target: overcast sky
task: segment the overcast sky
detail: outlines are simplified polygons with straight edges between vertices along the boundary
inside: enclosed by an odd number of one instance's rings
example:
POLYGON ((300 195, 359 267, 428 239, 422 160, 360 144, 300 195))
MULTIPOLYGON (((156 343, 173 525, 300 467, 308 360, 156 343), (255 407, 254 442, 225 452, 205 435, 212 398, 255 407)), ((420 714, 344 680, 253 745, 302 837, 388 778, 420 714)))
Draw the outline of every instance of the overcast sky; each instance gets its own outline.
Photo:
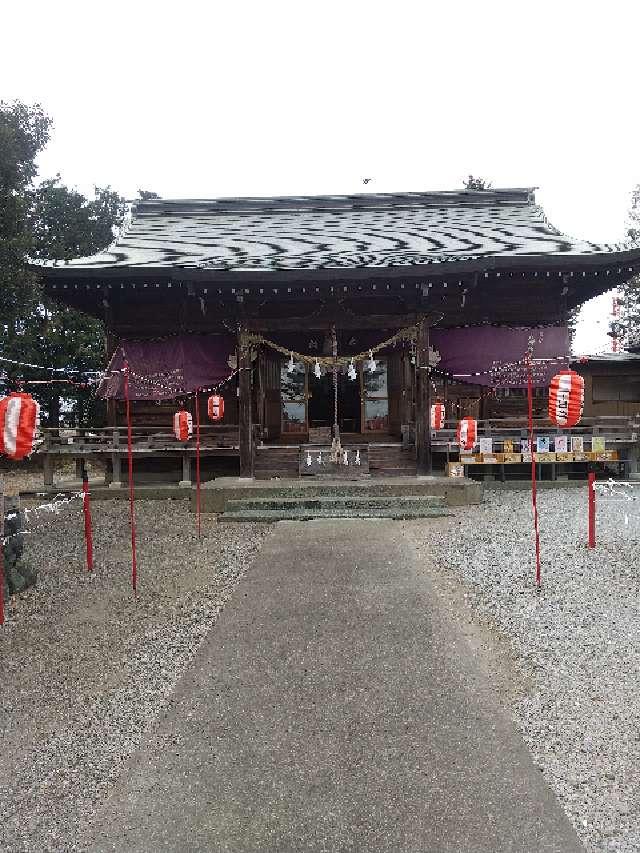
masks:
MULTIPOLYGON (((569 235, 600 241, 624 240, 631 189, 640 182, 639 60, 637 53, 640 12, 638 0, 575 0, 418 2, 341 0, 164 2, 142 0, 10 2, 3 4, 0 98, 41 102, 54 121, 52 140, 40 160, 43 177, 60 172, 64 181, 88 193, 94 184, 109 185, 131 198, 141 186, 167 197, 187 197, 455 189, 469 173, 487 178, 496 186, 534 186, 551 222, 569 235)), ((607 340, 596 330, 605 326, 610 299, 597 303, 577 342, 580 351, 601 349, 607 340)))

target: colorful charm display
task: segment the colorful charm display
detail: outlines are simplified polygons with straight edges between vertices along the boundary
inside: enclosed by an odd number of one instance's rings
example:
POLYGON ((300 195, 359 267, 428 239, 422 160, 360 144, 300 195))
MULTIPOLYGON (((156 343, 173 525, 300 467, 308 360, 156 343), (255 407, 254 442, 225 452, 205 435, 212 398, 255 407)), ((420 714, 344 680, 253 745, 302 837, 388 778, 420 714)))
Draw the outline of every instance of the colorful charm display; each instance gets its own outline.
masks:
POLYGON ((224 398, 219 395, 213 395, 208 398, 208 406, 207 404, 208 415, 211 420, 215 422, 222 420, 224 415, 224 398))
POLYGON ((445 406, 441 403, 436 403, 431 406, 431 417, 430 422, 432 430, 439 430, 444 428, 445 424, 445 406))
POLYGON ((192 416, 188 411, 180 410, 174 414, 174 432, 175 436, 178 441, 187 441, 193 433, 193 423, 192 416))
POLYGON ((456 438, 461 450, 472 450, 476 443, 477 431, 477 423, 475 419, 470 417, 465 417, 460 420, 457 427, 456 438))
POLYGON ((555 425, 565 428, 569 428, 578 424, 582 416, 584 404, 584 379, 579 374, 572 370, 566 370, 558 373, 551 379, 549 394, 549 418, 555 425))
POLYGON ((14 392, 0 400, 0 453, 14 460, 21 460, 32 452, 37 429, 39 422, 39 405, 28 393, 14 392))

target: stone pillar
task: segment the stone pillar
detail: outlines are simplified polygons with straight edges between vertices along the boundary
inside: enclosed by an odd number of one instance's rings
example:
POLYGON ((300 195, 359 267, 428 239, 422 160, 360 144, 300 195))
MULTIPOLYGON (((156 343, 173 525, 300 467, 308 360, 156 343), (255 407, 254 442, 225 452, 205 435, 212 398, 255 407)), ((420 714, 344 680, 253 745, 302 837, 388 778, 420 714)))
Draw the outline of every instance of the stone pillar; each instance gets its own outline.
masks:
POLYGON ((430 420, 431 396, 429 355, 429 328, 427 322, 423 317, 417 327, 416 353, 415 390, 415 417, 417 472, 418 476, 426 476, 432 473, 431 439, 430 420))
POLYGON ((240 466, 240 477, 244 479, 253 479, 254 474, 252 407, 252 401, 251 396, 252 388, 251 346, 244 333, 241 329, 238 336, 239 397, 239 444, 240 466))

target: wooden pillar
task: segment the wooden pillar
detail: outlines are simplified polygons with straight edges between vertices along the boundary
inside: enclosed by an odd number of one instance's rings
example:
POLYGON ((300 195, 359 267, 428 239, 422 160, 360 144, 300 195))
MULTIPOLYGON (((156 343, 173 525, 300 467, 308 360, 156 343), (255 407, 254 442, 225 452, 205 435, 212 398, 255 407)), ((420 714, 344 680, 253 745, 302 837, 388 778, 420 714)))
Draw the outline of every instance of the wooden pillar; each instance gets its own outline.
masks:
POLYGON ((240 477, 253 479, 254 475, 252 408, 252 389, 251 346, 246 339, 246 335, 241 329, 238 338, 239 395, 239 444, 240 466, 240 477))
POLYGON ((443 378, 443 401, 445 408, 445 420, 451 416, 448 413, 448 376, 445 374, 443 378))
POLYGON ((119 453, 115 452, 111 454, 111 467, 112 465, 111 481, 109 484, 110 489, 120 489, 122 484, 121 477, 121 457, 119 453))
POLYGON ((47 452, 44 457, 43 464, 43 469, 44 485, 49 487, 53 487, 54 483, 54 471, 53 460, 52 456, 47 452))
POLYGON ((432 470, 430 416, 431 398, 429 356, 429 329, 427 321, 423 318, 417 326, 415 386, 415 401, 417 474, 421 476, 430 475, 432 470))
POLYGON ((119 430, 115 427, 112 432, 112 446, 113 450, 111 454, 111 478, 109 484, 109 489, 117 489, 121 488, 122 481, 121 480, 121 456, 119 452, 120 440, 119 430))
POLYGON ((402 367, 401 380, 402 384, 401 417, 401 423, 408 426, 413 420, 413 380, 411 368, 412 367, 409 352, 405 350, 402 359, 402 367))
POLYGON ((188 451, 182 453, 182 478, 179 483, 179 487, 186 488, 190 488, 192 483, 191 478, 191 458, 188 451))
POLYGON ((117 427, 117 404, 115 398, 108 398, 106 402, 107 416, 107 425, 110 427, 117 427))

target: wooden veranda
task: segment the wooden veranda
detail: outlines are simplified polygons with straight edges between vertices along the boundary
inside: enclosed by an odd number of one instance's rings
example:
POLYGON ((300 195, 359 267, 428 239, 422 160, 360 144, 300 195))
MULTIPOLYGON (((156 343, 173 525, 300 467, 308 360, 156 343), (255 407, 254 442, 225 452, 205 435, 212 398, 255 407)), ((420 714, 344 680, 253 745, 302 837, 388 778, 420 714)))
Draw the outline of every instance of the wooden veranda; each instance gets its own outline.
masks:
MULTIPOLYGON (((534 419, 535 436, 566 437, 570 449, 572 437, 581 439, 583 451, 538 454, 539 478, 584 476, 587 469, 600 469, 603 475, 617 471, 639 473, 640 417, 609 417, 585 418, 578 427, 566 430, 558 429, 546 419, 534 419), (599 449, 592 449, 594 437, 599 449)), ((492 448, 489 453, 461 453, 455 438, 455 422, 448 422, 444 429, 430 434, 434 472, 446 473, 450 464, 461 463, 471 477, 508 479, 529 476, 530 466, 515 449, 528 437, 528 422, 523 418, 479 420, 478 438, 491 440, 492 448)), ((74 461, 79 479, 83 463, 96 460, 105 466, 107 483, 115 489, 126 481, 127 429, 122 427, 86 430, 65 430, 45 429, 42 448, 45 485, 53 486, 56 463, 74 461)), ((159 431, 155 426, 136 426, 132 431, 135 477, 141 482, 178 482, 185 487, 193 485, 195 474, 196 438, 178 446, 172 433, 159 431), (164 463, 145 470, 144 462, 150 459, 164 463)), ((392 441, 386 435, 364 444, 360 435, 342 435, 343 445, 354 453, 357 448, 367 457, 367 467, 353 473, 359 477, 392 477, 416 475, 416 449, 406 437, 404 442, 392 441)), ((305 477, 305 453, 317 454, 322 445, 302 444, 272 444, 262 439, 257 428, 252 443, 252 469, 256 479, 305 477)), ((222 476, 238 476, 240 472, 239 426, 202 426, 201 439, 201 470, 203 482, 222 476)))

